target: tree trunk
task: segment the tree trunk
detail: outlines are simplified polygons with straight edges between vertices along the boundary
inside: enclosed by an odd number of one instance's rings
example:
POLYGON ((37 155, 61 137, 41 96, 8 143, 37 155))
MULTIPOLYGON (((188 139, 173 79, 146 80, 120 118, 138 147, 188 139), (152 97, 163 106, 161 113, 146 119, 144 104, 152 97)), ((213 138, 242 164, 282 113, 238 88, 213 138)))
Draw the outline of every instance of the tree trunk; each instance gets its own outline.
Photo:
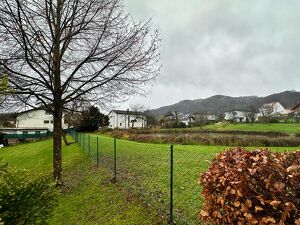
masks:
POLYGON ((61 24, 61 10, 62 4, 61 0, 57 0, 56 16, 56 24, 54 20, 54 28, 53 51, 53 86, 54 90, 53 107, 54 112, 53 113, 54 126, 53 137, 53 175, 54 179, 58 181, 58 185, 62 185, 62 142, 61 138, 62 134, 62 100, 61 77, 61 63, 60 58, 61 60, 60 44, 61 32, 60 28, 61 24))
POLYGON ((54 112, 53 116, 54 121, 53 140, 53 175, 54 179, 61 183, 62 173, 62 143, 61 139, 62 133, 62 108, 59 106, 54 106, 54 112))

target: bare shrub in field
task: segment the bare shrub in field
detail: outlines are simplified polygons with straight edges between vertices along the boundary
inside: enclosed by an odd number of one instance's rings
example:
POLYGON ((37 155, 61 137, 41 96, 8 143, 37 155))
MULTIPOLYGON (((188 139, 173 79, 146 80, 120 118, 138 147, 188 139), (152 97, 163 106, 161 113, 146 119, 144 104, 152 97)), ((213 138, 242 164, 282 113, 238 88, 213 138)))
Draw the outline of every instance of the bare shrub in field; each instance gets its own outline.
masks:
POLYGON ((247 151, 241 148, 236 148, 218 154, 214 159, 207 172, 201 174, 200 183, 203 189, 202 192, 205 202, 200 212, 200 219, 206 224, 263 224, 300 224, 300 151, 291 153, 272 153, 268 150, 256 150, 252 152, 247 151))
POLYGON ((295 137, 284 137, 286 136, 279 137, 275 136, 271 137, 267 137, 262 135, 241 135, 229 134, 225 135, 221 134, 211 135, 208 133, 196 134, 198 133, 172 133, 168 134, 164 133, 159 134, 159 133, 148 134, 140 133, 140 131, 134 130, 115 130, 110 133, 113 137, 118 138, 122 138, 133 141, 145 142, 156 143, 164 143, 196 145, 198 144, 205 145, 235 146, 254 146, 269 147, 280 146, 285 147, 300 146, 300 139, 295 137))

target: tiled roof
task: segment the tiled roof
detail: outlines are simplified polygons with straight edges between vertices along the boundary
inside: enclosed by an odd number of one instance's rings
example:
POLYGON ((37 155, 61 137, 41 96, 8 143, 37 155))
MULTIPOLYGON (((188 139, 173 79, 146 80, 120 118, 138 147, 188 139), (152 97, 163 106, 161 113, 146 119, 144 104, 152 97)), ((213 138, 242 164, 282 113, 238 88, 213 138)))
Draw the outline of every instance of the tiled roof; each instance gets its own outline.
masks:
POLYGON ((136 114, 140 115, 143 115, 144 113, 143 112, 139 112, 126 110, 113 110, 110 112, 115 112, 117 114, 132 115, 138 115, 136 114))
POLYGON ((297 104, 291 108, 291 110, 295 110, 300 107, 300 103, 297 104))

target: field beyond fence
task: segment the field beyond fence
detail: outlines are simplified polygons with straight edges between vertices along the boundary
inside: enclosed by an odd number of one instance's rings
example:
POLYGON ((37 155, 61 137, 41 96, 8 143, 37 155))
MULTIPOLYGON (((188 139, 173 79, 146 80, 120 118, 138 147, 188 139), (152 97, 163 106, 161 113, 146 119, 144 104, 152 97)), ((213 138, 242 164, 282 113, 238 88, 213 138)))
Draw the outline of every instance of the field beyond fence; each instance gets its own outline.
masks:
POLYGON ((189 146, 160 144, 142 143, 93 134, 87 134, 71 132, 71 134, 76 141, 89 156, 94 159, 97 166, 108 168, 111 172, 111 182, 117 182, 131 197, 140 199, 145 207, 155 211, 160 219, 157 224, 174 222, 176 224, 201 224, 198 217, 203 201, 200 195, 201 191, 201 187, 198 183, 201 172, 207 170, 209 163, 217 153, 229 147, 215 146, 189 146))

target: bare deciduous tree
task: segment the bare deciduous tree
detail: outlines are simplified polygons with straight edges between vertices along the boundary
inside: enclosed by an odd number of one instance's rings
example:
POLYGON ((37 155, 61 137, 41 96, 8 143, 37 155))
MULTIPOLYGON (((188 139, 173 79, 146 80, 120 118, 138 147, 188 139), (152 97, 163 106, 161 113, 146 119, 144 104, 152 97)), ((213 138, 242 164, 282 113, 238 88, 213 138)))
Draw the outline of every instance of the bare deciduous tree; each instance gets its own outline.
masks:
POLYGON ((62 111, 72 105, 74 101, 84 96, 84 99, 98 105, 118 100, 122 100, 129 95, 143 92, 143 85, 157 76, 159 71, 158 65, 160 41, 157 31, 152 31, 150 22, 136 23, 124 11, 122 0, 32 0, 28 1, 22 0, 1 0, 0 5, 0 39, 1 43, 0 56, 0 65, 9 75, 9 82, 15 92, 14 97, 29 107, 45 106, 54 116, 53 157, 53 175, 55 179, 61 180, 62 174, 61 136, 62 132, 62 111))
POLYGON ((252 104, 251 104, 249 108, 249 111, 245 113, 246 116, 251 126, 252 125, 253 125, 254 122, 256 118, 256 115, 258 111, 256 107, 252 104))
POLYGON ((143 129, 145 126, 146 120, 146 116, 144 112, 148 110, 147 109, 146 106, 139 104, 134 104, 136 105, 131 105, 130 108, 133 113, 132 116, 133 117, 127 120, 130 121, 131 125, 131 129, 135 128, 134 127, 135 122, 136 123, 138 119, 141 119, 143 122, 143 129))
POLYGON ((273 109, 273 105, 271 104, 265 104, 261 107, 260 112, 261 116, 260 120, 266 123, 269 123, 271 121, 272 117, 274 114, 273 109))
POLYGON ((207 112, 205 111, 199 111, 199 112, 195 114, 195 123, 194 121, 195 126, 200 126, 201 128, 206 124, 207 124, 208 121, 207 116, 207 112))

